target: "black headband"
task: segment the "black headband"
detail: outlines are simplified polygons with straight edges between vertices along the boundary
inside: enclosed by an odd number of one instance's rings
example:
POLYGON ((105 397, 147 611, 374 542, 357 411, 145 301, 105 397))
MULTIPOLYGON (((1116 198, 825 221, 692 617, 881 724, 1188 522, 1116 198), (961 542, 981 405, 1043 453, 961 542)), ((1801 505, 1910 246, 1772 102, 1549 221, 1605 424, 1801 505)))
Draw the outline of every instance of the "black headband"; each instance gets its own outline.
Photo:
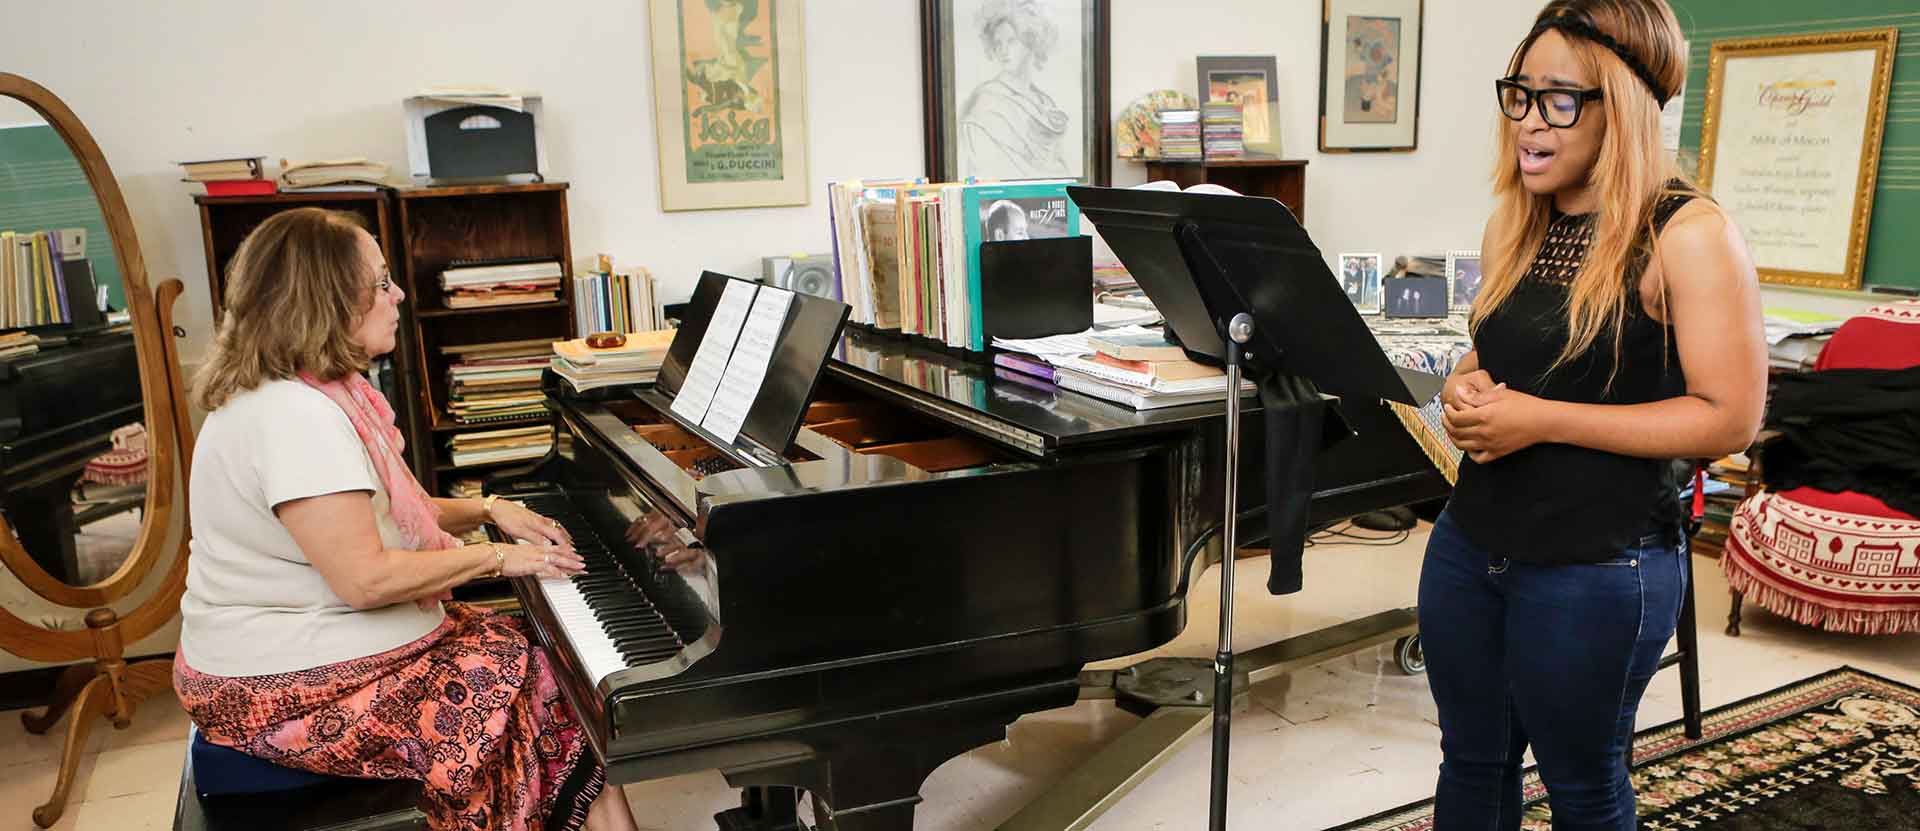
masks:
POLYGON ((1613 38, 1586 21, 1568 15, 1560 15, 1541 20, 1522 43, 1519 55, 1523 54, 1542 33, 1551 29, 1603 46, 1612 52, 1646 84, 1660 106, 1664 108, 1671 95, 1658 83, 1652 71, 1628 49, 1613 38))

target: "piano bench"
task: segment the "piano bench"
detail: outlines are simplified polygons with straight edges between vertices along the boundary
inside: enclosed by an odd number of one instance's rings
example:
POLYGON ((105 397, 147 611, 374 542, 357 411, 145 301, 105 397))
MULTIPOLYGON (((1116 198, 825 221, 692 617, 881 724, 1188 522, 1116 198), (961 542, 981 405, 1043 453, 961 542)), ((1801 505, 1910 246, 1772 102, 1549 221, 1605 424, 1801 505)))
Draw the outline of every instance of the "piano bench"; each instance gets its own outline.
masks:
POLYGON ((380 780, 327 776, 288 768, 204 741, 195 729, 191 732, 174 819, 174 831, 222 831, 242 829, 268 831, 395 831, 425 828, 425 818, 416 808, 420 797, 420 783, 406 780, 380 780))

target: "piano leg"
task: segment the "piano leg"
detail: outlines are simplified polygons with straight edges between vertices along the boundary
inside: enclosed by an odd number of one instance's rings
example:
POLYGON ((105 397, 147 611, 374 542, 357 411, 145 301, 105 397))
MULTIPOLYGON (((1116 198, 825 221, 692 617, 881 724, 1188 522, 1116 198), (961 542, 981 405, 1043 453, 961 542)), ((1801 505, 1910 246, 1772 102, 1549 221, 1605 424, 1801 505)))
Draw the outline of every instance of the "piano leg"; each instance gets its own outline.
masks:
MULTIPOLYGON (((1012 713, 1003 721, 970 725, 931 720, 895 725, 883 730, 862 730, 856 742, 842 742, 829 737, 815 743, 816 753, 812 758, 768 767, 723 772, 729 784, 743 789, 743 807, 715 816, 722 831, 773 831, 799 825, 728 825, 752 816, 756 800, 766 803, 789 798, 796 789, 804 790, 813 798, 817 831, 911 831, 921 785, 934 770, 947 761, 974 748, 1005 739, 1006 725, 1020 714, 1012 713)), ((763 815, 776 816, 773 809, 763 815)))
POLYGON ((742 788, 741 807, 714 815, 720 831, 803 831, 798 814, 798 788, 784 786, 756 786, 742 788))
POLYGON ((77 585, 79 568, 75 538, 77 530, 71 490, 83 471, 75 470, 71 474, 59 475, 15 491, 5 502, 9 520, 14 527, 26 552, 51 576, 68 585, 77 585))

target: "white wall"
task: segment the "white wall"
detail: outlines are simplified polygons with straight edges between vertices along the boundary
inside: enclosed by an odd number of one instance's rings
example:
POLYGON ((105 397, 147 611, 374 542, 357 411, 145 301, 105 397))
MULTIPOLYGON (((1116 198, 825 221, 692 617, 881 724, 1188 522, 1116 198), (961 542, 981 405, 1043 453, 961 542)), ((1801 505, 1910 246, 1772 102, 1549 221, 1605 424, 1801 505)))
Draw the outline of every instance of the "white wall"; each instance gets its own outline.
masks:
MULTIPOLYGON (((181 316, 189 334, 184 356, 193 363, 205 345, 211 319, 198 217, 175 161, 247 153, 296 159, 364 155, 405 169, 399 100, 431 83, 480 83, 539 90, 545 97, 552 174, 571 182, 570 213, 576 259, 600 252, 647 266, 665 281, 663 297, 679 299, 703 267, 752 276, 762 255, 827 250, 826 180, 861 176, 916 175, 923 170, 917 4, 911 0, 810 0, 805 20, 811 204, 805 207, 665 214, 659 210, 645 0, 571 0, 534 6, 508 0, 311 0, 266 4, 197 0, 150 3, 70 0, 27 5, 24 24, 0 27, 1 70, 23 74, 54 90, 87 122, 122 184, 154 279, 179 275, 188 285, 181 316)), ((1196 54, 1275 54, 1278 60, 1284 154, 1308 160, 1307 226, 1326 252, 1377 251, 1388 255, 1477 247, 1487 209, 1494 123, 1489 87, 1541 0, 1431 0, 1426 4, 1419 151, 1405 154, 1319 155, 1316 143, 1320 0, 1110 0, 1113 5, 1113 112, 1152 88, 1193 89, 1196 54)), ((1117 184, 1143 181, 1143 167, 1115 162, 1117 184)))
MULTIPOLYGON (((273 159, 365 155, 405 169, 399 100, 428 84, 473 82, 540 90, 545 97, 552 173, 571 182, 570 213, 576 258, 602 251, 649 267, 666 281, 665 297, 681 297, 702 267, 754 275, 761 255, 826 249, 827 216, 820 198, 808 207, 669 214, 659 212, 645 0, 572 0, 535 6, 504 0, 350 0, 261 4, 196 0, 144 3, 70 0, 28 5, 30 24, 0 27, 1 68, 33 78, 64 98, 89 126, 122 183, 153 277, 180 276, 188 283, 181 316, 191 335, 184 351, 191 362, 207 342, 210 314, 198 217, 175 161, 232 154, 261 154, 273 159), (78 32, 76 38, 43 38, 47 31, 78 32)), ((1310 159, 1307 225, 1328 252, 1364 250, 1394 254, 1476 246, 1486 209, 1491 111, 1487 87, 1540 0, 1429 0, 1418 153, 1325 157, 1314 152, 1320 3, 1316 0, 1113 0, 1113 110, 1152 88, 1193 89, 1195 54, 1276 54, 1279 62, 1285 154, 1310 159)), ((811 191, 820 195, 828 179, 918 173, 922 170, 917 3, 906 0, 810 0, 805 21, 811 191)), ((1118 183, 1141 181, 1141 167, 1117 162, 1118 183)))

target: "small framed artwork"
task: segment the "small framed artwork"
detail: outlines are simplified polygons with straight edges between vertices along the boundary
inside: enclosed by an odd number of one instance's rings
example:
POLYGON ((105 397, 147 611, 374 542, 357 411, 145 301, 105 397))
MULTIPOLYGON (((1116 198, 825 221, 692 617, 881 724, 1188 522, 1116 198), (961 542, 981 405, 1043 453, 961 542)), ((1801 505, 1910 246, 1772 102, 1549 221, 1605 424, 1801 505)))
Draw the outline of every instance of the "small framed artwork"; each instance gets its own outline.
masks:
POLYGON ((1444 318, 1448 316, 1448 291, 1446 278, 1435 276, 1409 276, 1384 279, 1382 303, 1383 315, 1388 318, 1444 318))
POLYGON ((960 181, 969 177, 989 180, 1070 179, 1106 186, 1112 169, 1109 60, 1110 0, 920 0, 924 123, 928 178, 937 182, 960 181))
POLYGON ((1449 310, 1461 312, 1470 311, 1482 283, 1481 255, 1478 250, 1448 251, 1446 255, 1446 270, 1450 297, 1449 310))
POLYGON ((1319 148, 1323 152, 1402 152, 1416 150, 1422 40, 1423 0, 1323 0, 1319 148))
POLYGON ((669 211, 807 205, 810 193, 807 165, 802 17, 804 0, 651 0, 652 71, 662 210, 669 211))
POLYGON ((1377 313, 1380 309, 1383 254, 1377 253, 1343 253, 1338 256, 1339 268, 1337 273, 1344 291, 1356 308, 1363 313, 1377 313))
POLYGON ((1281 156, 1278 119, 1277 84, 1277 67, 1275 55, 1261 56, 1200 56, 1195 61, 1200 104, 1225 102, 1238 105, 1242 115, 1242 141, 1247 153, 1281 156))

